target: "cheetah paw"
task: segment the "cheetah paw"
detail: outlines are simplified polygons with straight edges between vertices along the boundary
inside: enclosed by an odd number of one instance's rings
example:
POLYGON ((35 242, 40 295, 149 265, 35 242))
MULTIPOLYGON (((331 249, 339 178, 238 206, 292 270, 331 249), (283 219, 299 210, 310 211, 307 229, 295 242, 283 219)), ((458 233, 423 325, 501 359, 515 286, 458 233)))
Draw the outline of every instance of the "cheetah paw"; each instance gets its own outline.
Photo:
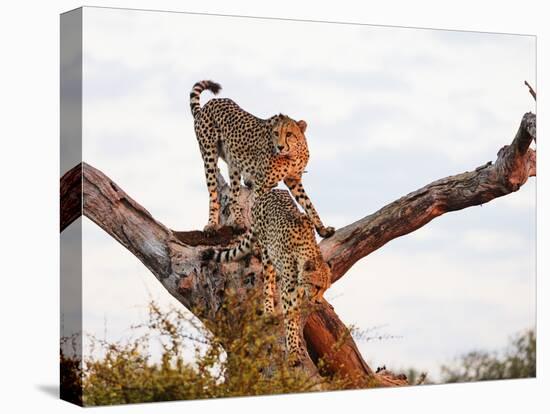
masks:
POLYGON ((240 234, 244 233, 247 229, 244 223, 245 222, 240 222, 236 222, 231 225, 232 228, 234 233, 236 234, 240 234))
POLYGON ((204 227, 203 232, 206 233, 207 236, 211 236, 215 234, 216 232, 220 230, 221 226, 218 224, 213 223, 209 223, 204 227))
POLYGON ((335 231, 334 227, 323 227, 319 229, 317 229, 318 234, 323 238, 328 238, 334 235, 335 231))

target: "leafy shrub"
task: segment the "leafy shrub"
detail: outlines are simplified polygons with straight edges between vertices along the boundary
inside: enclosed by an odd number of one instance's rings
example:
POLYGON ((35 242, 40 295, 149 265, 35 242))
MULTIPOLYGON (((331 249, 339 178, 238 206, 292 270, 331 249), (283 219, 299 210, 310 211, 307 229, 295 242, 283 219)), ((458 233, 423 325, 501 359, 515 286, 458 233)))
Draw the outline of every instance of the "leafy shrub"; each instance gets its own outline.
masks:
POLYGON ((60 357, 60 398, 78 405, 82 405, 82 364, 77 352, 76 336, 61 338, 60 357), (63 352, 63 348, 71 350, 70 355, 68 355, 67 351, 63 352))
POLYGON ((213 322, 203 325, 187 312, 172 308, 164 313, 154 302, 149 305, 149 319, 146 324, 133 327, 134 332, 144 332, 131 341, 110 343, 91 337, 91 355, 102 355, 86 357, 82 364, 75 360, 68 364, 68 358, 62 354, 62 376, 67 379, 61 388, 69 391, 82 389, 82 403, 87 406, 120 404, 161 401, 227 397, 329 390, 348 388, 351 383, 343 378, 318 377, 312 378, 300 369, 289 367, 285 359, 284 344, 280 342, 283 322, 277 318, 263 316, 258 298, 252 297, 244 303, 240 302, 236 295, 229 295, 213 322), (153 362, 150 356, 151 337, 157 338, 162 347, 160 362, 153 362), (184 357, 192 353, 192 358, 184 357))
POLYGON ((442 367, 442 382, 449 382, 447 383, 504 379, 523 378, 536 377, 536 337, 533 330, 528 330, 512 339, 507 349, 503 352, 472 351, 462 356, 452 365, 442 367))

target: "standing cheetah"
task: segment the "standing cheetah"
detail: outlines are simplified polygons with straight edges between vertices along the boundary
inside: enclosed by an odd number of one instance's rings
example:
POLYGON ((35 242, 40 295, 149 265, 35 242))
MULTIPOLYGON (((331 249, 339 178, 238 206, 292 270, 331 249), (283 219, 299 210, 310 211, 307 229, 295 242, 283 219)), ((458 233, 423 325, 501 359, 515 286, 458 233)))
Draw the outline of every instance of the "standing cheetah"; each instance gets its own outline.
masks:
POLYGON ((202 256, 203 260, 213 259, 218 262, 225 262, 239 260, 251 252, 253 244, 257 243, 260 247, 264 276, 264 309, 267 314, 275 314, 275 292, 278 279, 281 284, 280 290, 285 326, 286 347, 290 362, 294 365, 302 363, 308 355, 303 338, 303 327, 305 319, 301 317, 300 312, 304 305, 319 302, 331 283, 331 269, 323 259, 315 238, 313 224, 307 216, 301 213, 286 190, 273 189, 261 195, 256 199, 252 208, 253 223, 251 228, 241 239, 238 245, 234 248, 215 252, 211 249, 205 251, 202 256))
POLYGON ((212 99, 200 108, 200 93, 206 89, 217 94, 221 88, 219 84, 209 81, 200 81, 194 85, 190 95, 190 104, 195 123, 195 130, 203 160, 209 195, 209 220, 204 229, 208 233, 219 229, 220 204, 218 199, 217 176, 218 172, 217 161, 220 156, 228 165, 230 185, 230 221, 236 229, 244 229, 241 210, 237 202, 240 189, 241 176, 245 183, 259 193, 267 191, 283 180, 295 198, 313 222, 320 237, 330 237, 334 232, 334 228, 324 226, 303 187, 301 177, 309 158, 309 153, 304 133, 308 124, 302 120, 297 122, 287 116, 280 114, 265 120, 256 117, 245 111, 230 99, 212 99))

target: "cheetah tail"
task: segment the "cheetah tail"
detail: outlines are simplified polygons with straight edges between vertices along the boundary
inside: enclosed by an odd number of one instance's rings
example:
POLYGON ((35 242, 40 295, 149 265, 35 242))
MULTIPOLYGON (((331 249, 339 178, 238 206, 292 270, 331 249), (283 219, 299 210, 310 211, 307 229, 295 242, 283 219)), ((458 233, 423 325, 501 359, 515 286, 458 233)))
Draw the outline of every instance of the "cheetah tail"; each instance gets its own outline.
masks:
POLYGON ((225 262, 236 261, 240 260, 251 252, 254 239, 252 231, 248 230, 241 238, 239 244, 233 248, 229 249, 215 251, 211 258, 217 262, 225 262))
POLYGON ((195 83, 190 94, 190 102, 191 112, 195 118, 200 109, 200 94, 205 90, 210 90, 213 94, 217 94, 221 90, 221 86, 217 83, 207 80, 203 80, 195 83))

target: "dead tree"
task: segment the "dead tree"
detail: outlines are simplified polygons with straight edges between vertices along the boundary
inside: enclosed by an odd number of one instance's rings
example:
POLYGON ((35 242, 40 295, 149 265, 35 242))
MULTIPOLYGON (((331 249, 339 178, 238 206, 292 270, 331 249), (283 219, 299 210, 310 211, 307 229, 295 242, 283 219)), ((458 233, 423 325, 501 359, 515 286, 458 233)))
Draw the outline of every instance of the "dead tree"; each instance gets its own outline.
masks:
MULTIPOLYGON (((175 231, 155 220, 149 212, 127 194, 105 174, 89 165, 84 163, 76 166, 61 178, 61 231, 82 214, 89 218, 136 256, 151 272, 170 294, 188 309, 196 310, 196 317, 207 323, 220 311, 226 289, 230 288, 244 296, 262 287, 261 265, 256 258, 220 266, 201 263, 200 254, 207 246, 228 246, 236 239, 229 227, 225 227, 215 235, 208 237, 201 231, 175 231)), ((511 144, 500 148, 495 163, 489 162, 471 171, 447 177, 433 182, 383 207, 378 211, 340 229, 330 238, 322 241, 320 245, 325 259, 332 267, 334 282, 338 281, 359 260, 396 238, 412 232, 445 213, 483 204, 516 191, 532 176, 536 176, 536 151, 528 147, 536 137, 536 115, 526 112, 511 144)), ((345 335, 348 330, 329 303, 325 302, 308 319, 303 333, 313 362, 322 356, 328 363, 329 372, 344 374, 353 379, 355 386, 360 387, 374 383, 383 386, 407 384, 405 377, 376 373, 367 365, 351 336, 345 335), (345 340, 339 347, 334 346, 343 336, 345 340)), ((240 201, 248 218, 250 208, 250 192, 243 186, 240 201)), ((223 188, 220 195, 223 207, 227 205, 228 187, 219 175, 223 188)), ((228 215, 222 214, 222 224, 228 215)))

